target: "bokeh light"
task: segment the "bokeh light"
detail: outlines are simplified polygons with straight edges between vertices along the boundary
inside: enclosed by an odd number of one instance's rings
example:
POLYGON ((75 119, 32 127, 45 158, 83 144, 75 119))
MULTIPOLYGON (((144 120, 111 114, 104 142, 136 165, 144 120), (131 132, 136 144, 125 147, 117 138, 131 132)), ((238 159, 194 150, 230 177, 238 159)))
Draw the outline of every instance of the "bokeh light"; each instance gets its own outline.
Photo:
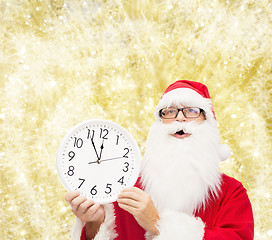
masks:
POLYGON ((45 239, 69 239, 74 217, 64 198, 66 192, 57 176, 55 160, 57 149, 61 139, 72 126, 84 120, 98 118, 111 120, 128 129, 136 139, 143 153, 149 128, 154 120, 153 113, 162 93, 169 84, 179 79, 197 80, 206 84, 210 91, 218 122, 222 140, 232 148, 232 156, 220 166, 222 171, 242 182, 247 189, 253 206, 255 221, 255 239, 272 239, 272 166, 271 159, 272 71, 271 52, 272 40, 272 2, 267 0, 246 0, 236 1, 214 0, 210 1, 192 0, 181 1, 171 0, 162 1, 158 0, 32 0, 0 0, 0 75, 1 79, 0 112, 1 135, 0 150, 0 207, 1 239, 45 239))

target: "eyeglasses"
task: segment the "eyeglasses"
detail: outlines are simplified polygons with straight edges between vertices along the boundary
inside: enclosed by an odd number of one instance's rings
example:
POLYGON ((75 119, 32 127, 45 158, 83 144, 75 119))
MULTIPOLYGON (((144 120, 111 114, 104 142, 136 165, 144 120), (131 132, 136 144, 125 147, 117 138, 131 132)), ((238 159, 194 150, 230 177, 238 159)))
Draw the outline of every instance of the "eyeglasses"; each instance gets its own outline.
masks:
POLYGON ((205 114, 205 112, 203 109, 196 107, 190 107, 180 108, 171 107, 167 108, 164 108, 159 111, 159 114, 161 118, 168 119, 173 119, 177 117, 180 110, 183 114, 186 118, 195 118, 199 117, 202 112, 205 114))

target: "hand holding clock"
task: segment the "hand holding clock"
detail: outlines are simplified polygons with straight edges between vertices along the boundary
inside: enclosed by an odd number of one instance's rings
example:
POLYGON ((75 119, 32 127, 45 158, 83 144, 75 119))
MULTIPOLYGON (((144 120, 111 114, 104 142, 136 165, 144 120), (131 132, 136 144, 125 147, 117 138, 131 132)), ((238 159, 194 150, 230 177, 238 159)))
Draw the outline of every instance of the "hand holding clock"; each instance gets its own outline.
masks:
POLYGON ((96 203, 92 200, 86 198, 86 197, 82 195, 81 196, 79 191, 73 191, 66 194, 65 200, 71 205, 73 213, 84 222, 96 222, 100 221, 103 222, 104 220, 105 214, 103 205, 96 203))
MULTIPOLYGON (((156 235, 159 233, 156 227, 157 222, 159 219, 158 213, 150 196, 142 190, 136 187, 131 187, 123 190, 119 195, 117 200, 119 207, 132 214, 140 226, 141 226, 146 230, 156 235)), ((94 238, 100 226, 103 222, 105 218, 105 213, 103 205, 98 204, 91 200, 87 200, 86 197, 82 196, 79 191, 73 191, 66 194, 65 200, 71 205, 73 213, 81 220, 86 223, 86 234, 90 239, 94 238)))
POLYGON ((85 197, 81 195, 79 191, 73 191, 66 194, 65 200, 71 205, 72 211, 80 220, 86 223, 86 233, 87 239, 93 239, 98 231, 98 230, 100 226, 103 222, 105 217, 105 213, 103 205, 98 204, 93 202, 95 201, 89 200, 85 197))
MULTIPOLYGON (((105 211, 102 204, 110 203, 116 201, 120 193, 123 189, 134 185, 139 175, 141 154, 137 143, 130 133, 120 125, 106 120, 96 119, 92 119, 79 123, 69 130, 62 140, 58 149, 56 164, 59 176, 62 183, 69 192, 66 196, 66 201, 71 205, 73 213, 81 220, 85 222, 87 239, 93 239, 105 218, 105 211), (110 160, 112 164, 99 164, 110 160), (96 162, 99 166, 92 164, 96 162)), ((143 213, 134 215, 136 220, 144 227, 150 228, 151 224, 147 224, 143 221, 143 213)), ((121 201, 125 200, 124 203, 120 202, 121 205, 131 206, 125 202, 126 197, 123 196, 121 201)), ((137 199, 142 194, 138 194, 135 202, 140 203, 140 207, 142 202, 137 199)), ((136 213, 131 211, 132 215, 136 213)))
POLYGON ((142 190, 136 187, 132 187, 130 188, 125 189, 119 194, 118 198, 117 203, 118 201, 118 206, 133 215, 135 219, 141 227, 155 235, 158 235, 158 230, 156 226, 159 219, 159 216, 156 208, 149 194, 148 194, 142 190))

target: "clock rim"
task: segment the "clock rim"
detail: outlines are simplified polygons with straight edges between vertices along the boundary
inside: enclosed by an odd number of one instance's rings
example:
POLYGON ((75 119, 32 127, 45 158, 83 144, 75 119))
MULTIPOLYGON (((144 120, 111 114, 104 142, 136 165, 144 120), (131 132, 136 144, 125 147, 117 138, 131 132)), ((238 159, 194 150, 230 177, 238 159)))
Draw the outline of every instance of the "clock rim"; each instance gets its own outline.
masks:
MULTIPOLYGON (((123 189, 134 186, 138 179, 140 174, 141 157, 141 153, 138 145, 136 141, 132 135, 127 129, 122 126, 121 125, 109 120, 103 119, 90 119, 79 122, 75 125, 71 128, 70 128, 63 138, 62 138, 57 151, 56 159, 56 163, 57 173, 60 180, 65 189, 70 192, 71 191, 77 191, 73 189, 71 187, 65 180, 62 173, 61 168, 62 152, 64 145, 67 140, 76 129, 80 128, 80 127, 89 123, 106 124, 107 126, 112 125, 116 128, 118 128, 122 130, 130 139, 130 140, 136 151, 135 156, 135 158, 138 163, 134 170, 136 172, 137 170, 137 173, 134 178, 130 181, 131 185, 124 188, 121 189, 123 189)), ((116 201, 117 197, 112 197, 106 200, 96 201, 95 202, 102 204, 111 203, 116 201)), ((94 201, 95 200, 87 197, 87 199, 89 199, 94 201)), ((79 191, 82 195, 81 191, 77 189, 78 192, 79 191)))

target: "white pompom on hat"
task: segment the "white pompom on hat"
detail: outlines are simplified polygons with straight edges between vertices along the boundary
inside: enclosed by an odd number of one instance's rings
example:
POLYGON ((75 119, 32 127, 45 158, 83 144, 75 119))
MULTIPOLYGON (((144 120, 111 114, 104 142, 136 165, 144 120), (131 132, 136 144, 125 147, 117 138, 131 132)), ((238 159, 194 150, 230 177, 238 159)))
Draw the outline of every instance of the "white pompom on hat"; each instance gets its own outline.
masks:
MULTIPOLYGON (((172 84, 166 89, 161 98, 156 108, 155 117, 156 121, 161 121, 160 114, 159 116, 159 111, 163 108, 171 106, 178 106, 182 105, 186 107, 198 107, 204 110, 206 119, 209 123, 216 127, 217 127, 217 123, 214 110, 209 93, 208 88, 203 84, 198 82, 186 80, 178 80, 172 84)), ((231 150, 227 145, 221 144, 220 147, 222 151, 220 156, 222 161, 227 159, 231 154, 231 150)))

